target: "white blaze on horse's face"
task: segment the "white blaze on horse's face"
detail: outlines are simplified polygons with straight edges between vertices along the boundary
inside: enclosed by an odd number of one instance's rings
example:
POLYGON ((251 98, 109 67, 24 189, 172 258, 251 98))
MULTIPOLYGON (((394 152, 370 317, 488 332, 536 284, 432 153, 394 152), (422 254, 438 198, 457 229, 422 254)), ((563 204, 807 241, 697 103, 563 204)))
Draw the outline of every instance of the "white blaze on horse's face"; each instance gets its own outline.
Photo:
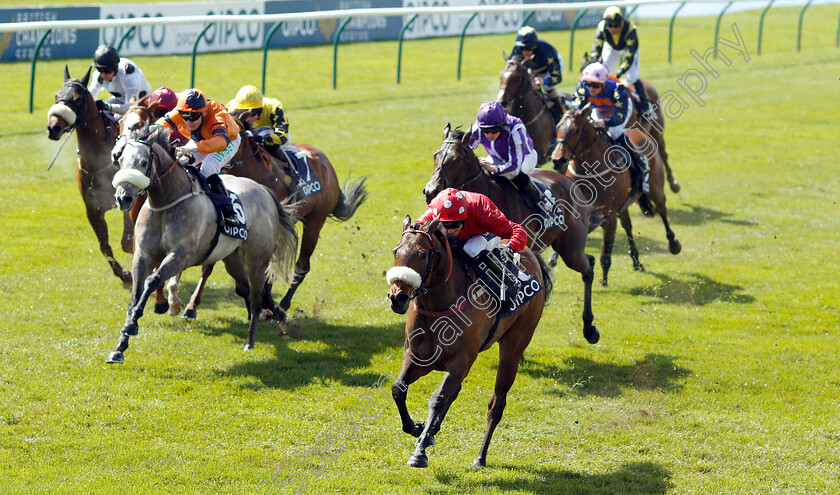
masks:
POLYGON ((126 135, 131 131, 139 128, 143 122, 139 114, 134 112, 126 114, 123 122, 123 126, 122 135, 126 135))

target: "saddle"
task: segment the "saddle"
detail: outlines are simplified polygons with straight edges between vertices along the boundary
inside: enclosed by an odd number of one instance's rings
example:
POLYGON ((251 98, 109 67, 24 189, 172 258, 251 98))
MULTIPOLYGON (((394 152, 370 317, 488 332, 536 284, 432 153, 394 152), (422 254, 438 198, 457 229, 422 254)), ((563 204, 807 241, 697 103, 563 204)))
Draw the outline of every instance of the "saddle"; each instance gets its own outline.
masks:
MULTIPOLYGON (((489 250, 482 251, 474 258, 466 254, 460 246, 455 248, 461 253, 463 258, 475 271, 484 288, 492 297, 498 301, 497 312, 500 319, 510 315, 514 312, 523 304, 535 296, 542 289, 534 276, 528 274, 520 268, 517 255, 512 254, 509 250, 499 246, 489 250)), ((486 233, 485 236, 496 237, 486 233)))

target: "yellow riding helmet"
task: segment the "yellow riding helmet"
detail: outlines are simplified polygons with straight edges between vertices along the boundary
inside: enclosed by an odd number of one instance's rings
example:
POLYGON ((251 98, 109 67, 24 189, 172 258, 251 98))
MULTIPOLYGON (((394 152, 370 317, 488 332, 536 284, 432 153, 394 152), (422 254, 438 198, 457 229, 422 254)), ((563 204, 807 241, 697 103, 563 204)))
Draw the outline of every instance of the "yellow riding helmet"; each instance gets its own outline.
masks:
POLYGON ((263 103, 263 95, 259 89, 252 85, 245 85, 237 93, 234 100, 234 109, 244 109, 261 108, 263 103))
POLYGON ((604 11, 602 18, 607 21, 623 21, 623 15, 620 8, 615 6, 611 6, 604 11))

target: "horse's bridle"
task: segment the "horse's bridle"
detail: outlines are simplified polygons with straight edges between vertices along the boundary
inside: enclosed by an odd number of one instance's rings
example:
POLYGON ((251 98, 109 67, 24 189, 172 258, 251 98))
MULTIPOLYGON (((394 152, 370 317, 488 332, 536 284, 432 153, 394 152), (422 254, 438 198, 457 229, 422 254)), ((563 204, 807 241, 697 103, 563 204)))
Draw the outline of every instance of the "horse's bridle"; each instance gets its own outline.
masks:
MULTIPOLYGON (((85 117, 88 99, 83 96, 81 106, 77 109, 71 102, 71 98, 66 97, 55 101, 55 103, 62 103, 70 109, 76 114, 76 118, 75 122, 65 129, 67 133, 78 127, 83 127, 87 126, 88 122, 85 117)), ((80 90, 83 94, 88 92, 87 88, 79 82, 74 80, 68 80, 63 84, 62 88, 68 86, 73 86, 76 90, 80 90)), ((74 91, 73 95, 78 94, 74 91)))
MULTIPOLYGON (((571 148, 571 158, 577 160, 581 160, 580 151, 588 149, 597 139, 597 134, 590 143, 585 143, 584 128, 581 126, 576 134, 577 138, 576 144, 573 149, 564 138, 559 138, 556 145, 560 146, 565 145, 571 148)), ((557 125, 558 130, 562 124, 566 121, 568 117, 572 119, 577 118, 567 115, 565 115, 557 125)))
POLYGON ((446 176, 443 173, 442 166, 452 144, 461 145, 465 146, 463 142, 457 140, 447 139, 441 144, 447 144, 443 150, 439 149, 434 155, 441 154, 440 159, 440 164, 434 169, 432 174, 433 176, 437 172, 439 177, 441 177, 443 182, 443 189, 446 189, 450 187, 457 189, 462 189, 466 186, 480 177, 482 173, 481 167, 479 167, 478 172, 473 176, 460 185, 448 185, 446 176))
POLYGON ((453 260, 450 245, 444 234, 439 231, 435 231, 435 236, 437 236, 441 243, 446 246, 446 252, 449 266, 446 277, 440 282, 430 287, 423 287, 429 279, 434 269, 434 259, 435 255, 441 255, 441 261, 443 260, 441 251, 435 248, 433 237, 427 231, 411 228, 403 230, 402 237, 408 234, 418 234, 426 236, 430 243, 430 248, 428 252, 428 259, 426 271, 422 276, 420 284, 409 293, 409 301, 426 294, 435 288, 448 282, 453 268, 453 260))

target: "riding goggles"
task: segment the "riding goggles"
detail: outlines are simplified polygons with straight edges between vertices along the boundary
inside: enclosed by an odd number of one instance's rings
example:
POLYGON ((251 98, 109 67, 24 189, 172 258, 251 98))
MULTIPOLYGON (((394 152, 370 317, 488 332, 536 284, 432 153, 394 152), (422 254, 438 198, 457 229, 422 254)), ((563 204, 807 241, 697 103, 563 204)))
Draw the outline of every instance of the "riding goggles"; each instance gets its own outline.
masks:
POLYGON ((186 121, 197 121, 203 115, 202 112, 189 112, 179 111, 180 116, 186 121))
POLYGON ((485 134, 493 134, 500 133, 503 127, 499 126, 493 126, 495 127, 486 128, 482 129, 482 133, 485 134))
POLYGON ((452 230, 463 227, 463 226, 465 222, 464 220, 457 220, 453 221, 442 221, 441 224, 443 228, 450 230, 452 230))

